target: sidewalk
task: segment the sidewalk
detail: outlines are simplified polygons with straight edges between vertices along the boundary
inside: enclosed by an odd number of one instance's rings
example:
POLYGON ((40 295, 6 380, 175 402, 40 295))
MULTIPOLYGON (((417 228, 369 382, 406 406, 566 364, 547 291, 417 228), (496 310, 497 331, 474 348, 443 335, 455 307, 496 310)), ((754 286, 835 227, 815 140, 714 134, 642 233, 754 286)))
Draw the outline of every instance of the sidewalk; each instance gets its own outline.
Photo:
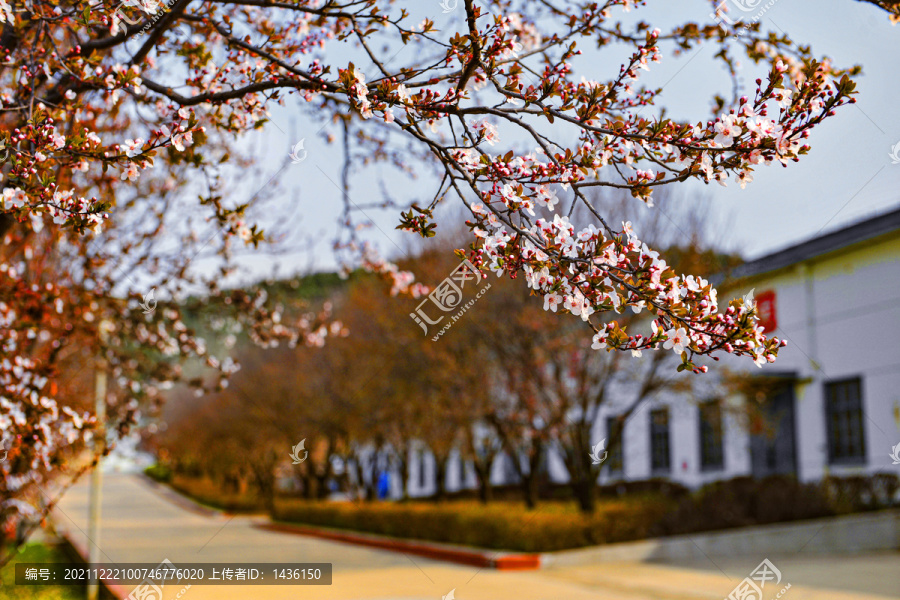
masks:
MULTIPOLYGON (((174 563, 301 562, 328 562, 333 564, 333 584, 329 586, 192 586, 181 600, 378 600, 439 600, 453 589, 457 600, 722 600, 765 557, 755 557, 720 570, 694 565, 687 568, 624 561, 509 572, 443 562, 400 552, 382 550, 292 533, 261 530, 258 517, 199 514, 172 500, 135 476, 106 476, 103 493, 103 518, 99 544, 104 561, 160 563, 166 557, 174 563)), ((834 585, 835 575, 817 585, 815 570, 834 571, 833 563, 824 563, 812 556, 812 563, 798 567, 776 561, 790 587, 788 600, 883 600, 899 597, 900 581, 892 593, 868 594, 866 577, 884 578, 887 586, 900 572, 900 554, 884 558, 867 571, 865 557, 857 557, 839 572, 848 587, 841 589, 834 585)), ((76 544, 86 550, 87 485, 78 484, 64 498, 54 519, 76 544)), ((163 600, 173 600, 183 588, 166 586, 163 600)))

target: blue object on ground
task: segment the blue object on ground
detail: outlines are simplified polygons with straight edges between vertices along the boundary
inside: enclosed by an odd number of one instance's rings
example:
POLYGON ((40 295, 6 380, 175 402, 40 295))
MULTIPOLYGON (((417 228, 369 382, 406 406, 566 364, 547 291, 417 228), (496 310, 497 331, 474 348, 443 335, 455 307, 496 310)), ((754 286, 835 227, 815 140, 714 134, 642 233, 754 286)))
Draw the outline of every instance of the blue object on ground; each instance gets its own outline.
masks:
POLYGON ((377 485, 377 495, 379 499, 384 499, 388 496, 390 488, 389 473, 386 471, 382 471, 379 475, 377 485))

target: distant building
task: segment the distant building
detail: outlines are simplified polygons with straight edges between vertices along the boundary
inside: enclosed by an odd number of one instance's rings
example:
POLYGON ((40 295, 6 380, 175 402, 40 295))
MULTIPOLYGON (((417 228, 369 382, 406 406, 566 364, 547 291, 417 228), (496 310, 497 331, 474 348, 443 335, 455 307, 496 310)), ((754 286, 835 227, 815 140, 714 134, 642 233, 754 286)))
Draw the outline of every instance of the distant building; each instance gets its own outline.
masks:
MULTIPOLYGON (((690 398, 662 392, 625 420, 621 446, 610 451, 599 482, 664 478, 692 487, 744 475, 794 474, 802 481, 816 481, 829 474, 842 475, 900 471, 890 456, 893 447, 900 443, 900 213, 898 209, 747 262, 733 273, 732 283, 719 286, 720 305, 753 289, 762 322, 768 333, 789 341, 774 363, 758 368, 746 358, 724 357, 707 375, 695 376, 705 382, 690 398), (758 400, 717 384, 720 365, 747 376, 749 382, 762 376, 776 380, 758 410, 748 416, 746 405, 758 400)), ((433 494, 433 458, 426 452, 418 452, 412 461, 412 496, 433 494)), ((601 410, 593 439, 608 438, 618 423, 615 401, 601 410)), ((448 470, 447 490, 476 486, 475 474, 457 463, 448 470)), ((508 456, 501 456, 493 467, 494 484, 515 483, 508 456)), ((549 456, 545 464, 551 479, 564 483, 568 477, 559 457, 549 456)))
MULTIPOLYGON (((719 289, 720 302, 753 291, 766 333, 788 340, 788 346, 779 351, 778 360, 759 369, 745 358, 728 357, 717 364, 746 372, 747 378, 766 376, 781 379, 784 384, 771 388, 756 414, 749 417, 743 407, 754 400, 734 393, 724 396, 715 393, 675 404, 670 397, 658 399, 626 421, 619 470, 603 474, 602 480, 664 477, 694 487, 716 480, 745 475, 795 474, 801 481, 817 480, 828 474, 848 475, 900 470, 890 457, 892 447, 900 443, 900 208, 743 264, 734 273, 736 285, 719 289)), ((615 415, 607 414, 604 423, 613 423, 615 415)))

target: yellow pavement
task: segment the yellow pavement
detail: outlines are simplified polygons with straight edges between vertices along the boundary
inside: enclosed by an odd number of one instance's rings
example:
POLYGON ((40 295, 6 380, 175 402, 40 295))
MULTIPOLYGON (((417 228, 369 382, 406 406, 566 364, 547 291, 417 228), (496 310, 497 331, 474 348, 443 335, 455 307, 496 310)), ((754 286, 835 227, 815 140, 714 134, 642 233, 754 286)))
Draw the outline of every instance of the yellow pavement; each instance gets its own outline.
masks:
MULTIPOLYGON (((324 562, 333 564, 333 584, 329 586, 303 586, 195 585, 187 589, 173 584, 165 585, 163 600, 441 600, 453 589, 455 600, 723 600, 742 579, 740 574, 637 563, 610 563, 552 568, 526 572, 502 572, 429 560, 415 556, 255 528, 258 517, 232 517, 202 514, 172 500, 136 475, 104 474, 103 515, 99 546, 104 560, 113 563, 160 563, 166 558, 174 563, 254 563, 324 562)), ((55 518, 59 528, 68 530, 82 547, 87 547, 87 484, 74 486, 61 502, 55 518)), ((793 584, 782 596, 787 600, 881 600, 900 597, 900 579, 896 595, 874 595, 793 584)), ((887 557, 880 573, 900 573, 900 555, 887 557)), ((784 579, 778 589, 766 585, 765 600, 772 598, 791 580, 789 570, 783 569, 784 579)))

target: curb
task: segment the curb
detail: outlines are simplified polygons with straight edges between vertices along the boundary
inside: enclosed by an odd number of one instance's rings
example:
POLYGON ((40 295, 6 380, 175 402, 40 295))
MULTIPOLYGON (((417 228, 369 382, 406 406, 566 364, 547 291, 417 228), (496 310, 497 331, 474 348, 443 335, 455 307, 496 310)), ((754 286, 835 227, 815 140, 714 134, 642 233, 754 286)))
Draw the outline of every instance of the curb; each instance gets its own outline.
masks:
POLYGON ((258 529, 309 536, 357 545, 372 547, 421 556, 431 559, 505 571, 523 571, 541 569, 541 554, 506 553, 499 551, 469 550, 450 546, 416 542, 380 536, 359 534, 285 523, 276 522, 255 525, 258 529))

